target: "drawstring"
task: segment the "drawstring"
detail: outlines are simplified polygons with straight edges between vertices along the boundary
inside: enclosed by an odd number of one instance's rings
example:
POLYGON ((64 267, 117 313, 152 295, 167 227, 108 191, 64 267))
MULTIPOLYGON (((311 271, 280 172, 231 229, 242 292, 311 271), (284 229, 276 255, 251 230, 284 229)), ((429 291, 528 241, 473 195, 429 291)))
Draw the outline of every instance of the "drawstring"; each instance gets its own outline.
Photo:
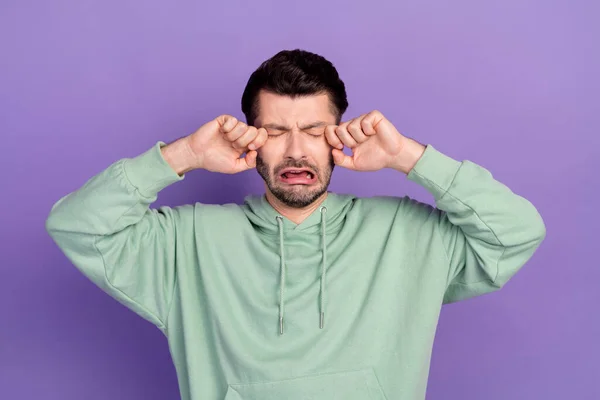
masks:
MULTIPOLYGON (((326 274, 327 263, 326 256, 326 216, 327 208, 323 205, 320 209, 321 215, 321 228, 322 264, 320 284, 320 327, 322 330, 324 326, 325 304, 326 274)), ((280 291, 279 314, 279 320, 280 334, 283 334, 284 328, 284 296, 285 282, 286 268, 284 247, 283 216, 276 216, 279 230, 280 258, 281 262, 280 267, 280 291)))
POLYGON ((321 221, 322 233, 321 237, 322 253, 322 266, 320 286, 320 328, 323 329, 324 325, 325 301, 325 288, 326 266, 326 220, 325 215, 328 209, 324 206, 320 208, 321 216, 321 221))
POLYGON ((278 222, 280 238, 280 257, 281 261, 280 272, 280 293, 279 316, 280 334, 283 334, 283 328, 284 306, 284 299, 285 277, 285 255, 284 251, 283 230, 283 217, 277 216, 276 218, 278 222))

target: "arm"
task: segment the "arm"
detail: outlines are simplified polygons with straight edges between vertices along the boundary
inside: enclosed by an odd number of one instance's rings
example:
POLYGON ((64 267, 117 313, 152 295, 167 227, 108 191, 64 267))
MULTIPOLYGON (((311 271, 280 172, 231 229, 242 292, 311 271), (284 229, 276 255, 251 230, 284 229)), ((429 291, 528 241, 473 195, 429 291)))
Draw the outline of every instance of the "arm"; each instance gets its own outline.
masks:
POLYGON ((91 179, 81 188, 59 200, 53 207, 46 222, 46 229, 67 257, 92 281, 123 304, 165 331, 170 307, 176 283, 176 254, 179 248, 193 248, 194 206, 148 208, 157 198, 158 192, 167 186, 183 179, 185 173, 194 169, 202 169, 222 173, 235 173, 254 168, 258 149, 264 144, 268 136, 266 130, 251 127, 229 115, 224 114, 206 123, 193 133, 163 147, 164 143, 159 142, 145 153, 134 158, 119 160, 91 179), (189 246, 180 244, 189 240, 189 246))
POLYGON ((514 193, 507 187, 493 178, 489 171, 469 161, 460 162, 444 155, 431 146, 425 146, 401 134, 379 111, 375 110, 337 126, 328 126, 325 131, 327 141, 333 147, 332 154, 337 165, 358 171, 373 171, 385 168, 392 168, 407 174, 409 179, 422 185, 433 194, 437 207, 428 215, 426 223, 431 224, 434 236, 438 234, 448 260, 447 289, 443 300, 447 303, 464 299, 498 289, 508 281, 525 263, 533 254, 544 238, 546 233, 544 222, 535 208, 530 202, 514 193), (345 145, 353 150, 351 156, 344 154, 342 150, 345 145))
POLYGON ((448 259, 449 266, 446 292, 444 298, 444 304, 469 298, 499 289, 529 260, 546 235, 544 222, 535 207, 527 200, 512 192, 508 187, 494 179, 489 171, 478 165, 469 161, 457 161, 441 153, 429 145, 408 173, 407 178, 423 186, 434 196, 437 209, 432 215, 435 231, 439 234, 448 259))
POLYGON ((46 222, 46 230, 63 252, 84 275, 117 300, 160 328, 164 329, 176 279, 175 266, 175 245, 180 221, 193 219, 191 207, 149 209, 150 204, 156 200, 158 192, 167 186, 183 179, 167 162, 160 149, 164 143, 160 142, 136 158, 119 160, 85 183, 82 187, 62 198, 53 206, 46 222))

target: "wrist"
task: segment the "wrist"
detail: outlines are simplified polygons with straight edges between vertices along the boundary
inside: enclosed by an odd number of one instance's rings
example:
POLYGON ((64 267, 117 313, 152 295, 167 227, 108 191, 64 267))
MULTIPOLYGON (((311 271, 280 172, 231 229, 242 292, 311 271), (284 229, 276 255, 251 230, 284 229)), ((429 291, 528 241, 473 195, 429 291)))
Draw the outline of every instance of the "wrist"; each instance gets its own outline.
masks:
POLYGON ((403 147, 401 151, 392 164, 391 168, 403 173, 407 174, 412 170, 423 154, 425 152, 426 146, 410 138, 406 138, 406 142, 403 147))
POLYGON ((188 137, 184 137, 162 147, 161 152, 165 160, 178 175, 182 175, 194 169, 198 169, 197 163, 197 159, 189 146, 188 137))

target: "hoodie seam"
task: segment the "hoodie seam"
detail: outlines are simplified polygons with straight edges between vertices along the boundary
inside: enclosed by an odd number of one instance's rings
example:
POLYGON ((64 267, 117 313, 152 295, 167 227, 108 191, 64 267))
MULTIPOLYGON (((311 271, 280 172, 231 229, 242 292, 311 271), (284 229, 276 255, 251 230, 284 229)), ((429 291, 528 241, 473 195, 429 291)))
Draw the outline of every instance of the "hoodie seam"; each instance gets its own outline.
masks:
MULTIPOLYGON (((126 293, 114 285, 109 278, 107 272, 107 264, 104 256, 96 244, 105 236, 101 235, 96 235, 93 244, 102 261, 105 280, 109 284, 111 288, 122 294, 125 298, 132 302, 157 320, 160 324, 158 327, 164 331, 166 327, 163 321, 146 307, 142 304, 138 302, 126 293)), ((140 204, 138 201, 119 216, 109 231, 113 231, 114 226, 118 225, 119 221, 133 209, 140 204)), ((138 188, 129 181, 124 166, 125 162, 121 162, 121 170, 125 177, 127 182, 133 187, 138 194, 146 199, 140 192, 138 188)))
MULTIPOLYGON (((378 390, 384 398, 384 400, 388 400, 387 396, 386 395, 384 392, 383 387, 375 370, 372 366, 370 369, 373 375, 374 376, 378 386, 378 390)), ((366 375, 366 372, 362 372, 365 373, 366 375)))
POLYGON ((148 186, 147 188, 141 188, 135 185, 127 173, 126 164, 133 159, 125 159, 122 163, 122 170, 126 180, 134 189, 138 192, 139 196, 146 200, 151 201, 153 200, 153 195, 147 196, 143 193, 147 190, 153 189, 155 187, 159 187, 169 180, 168 178, 164 178, 159 180, 153 184, 148 186))
POLYGON ((361 368, 348 370, 332 371, 313 374, 295 377, 277 380, 255 381, 234 383, 230 383, 229 386, 232 386, 235 390, 235 386, 243 386, 256 385, 278 383, 293 382, 291 381, 304 380, 322 377, 330 375, 336 375, 354 373, 359 373, 364 374, 366 370, 373 368, 367 367, 361 368))
MULTIPOLYGON (((505 247, 500 240, 497 235, 491 227, 482 219, 474 208, 464 202, 459 198, 453 195, 450 191, 450 186, 447 190, 443 188, 435 182, 424 176, 415 171, 419 176, 427 180, 433 184, 438 188, 442 190, 443 194, 438 201, 440 201, 447 195, 448 195, 470 210, 485 227, 491 232, 498 243, 501 247, 505 247)), ((461 165, 456 174, 450 185, 451 187, 454 182, 458 173, 462 167, 461 165)), ((457 226, 462 230, 459 225, 455 225, 457 226)), ((447 213, 446 211, 442 210, 443 211, 447 213)))
POLYGON ((133 298, 113 284, 108 277, 107 272, 106 262, 103 253, 97 248, 97 243, 101 237, 97 235, 94 241, 94 247, 99 254, 103 264, 103 269, 106 282, 110 285, 110 287, 122 294, 126 298, 130 301, 137 305, 141 309, 146 312, 153 317, 160 323, 159 328, 164 331, 166 327, 162 320, 142 304, 133 299, 133 298))
MULTIPOLYGON (((447 190, 447 194, 473 212, 473 214, 487 229, 494 237, 502 250, 501 254, 498 257, 495 262, 495 275, 492 282, 495 283, 499 275, 499 263, 503 256, 506 251, 507 247, 500 240, 497 235, 494 231, 479 215, 476 210, 471 207, 456 197, 451 193, 447 190)), ((465 240, 468 245, 468 240, 467 240, 470 236, 466 234, 460 226, 461 225, 457 225, 462 234, 465 235, 465 240)))
MULTIPOLYGON (((499 275, 499 264, 507 248, 500 240, 494 230, 481 218, 476 210, 451 193, 450 190, 454 183, 461 169, 465 164, 461 163, 447 189, 442 188, 441 186, 432 180, 422 175, 417 171, 415 170, 418 176, 427 180, 438 188, 443 192, 438 201, 441 201, 447 195, 471 211, 478 221, 480 221, 494 237, 496 240, 498 245, 502 248, 502 252, 495 262, 495 275, 492 281, 495 284, 499 275)), ((461 233, 465 236, 465 240, 468 244, 467 238, 469 237, 460 226, 453 223, 449 220, 450 224, 457 226, 461 233)), ((458 283, 465 285, 469 285, 488 281, 484 279, 485 280, 470 283, 454 282, 449 283, 448 287, 453 284, 458 283)), ((443 244, 444 251, 448 259, 449 267, 449 271, 451 268, 451 260, 443 244)), ((438 229, 436 229, 441 238, 443 243, 443 238, 438 229)), ((448 211, 442 210, 441 211, 448 215, 448 211)), ((449 280, 447 276, 447 281, 449 280)))
POLYGON ((451 259, 446 248, 445 242, 443 237, 440 231, 439 226, 437 223, 436 226, 434 230, 439 238, 441 242, 444 255, 445 255, 447 262, 447 267, 448 269, 447 276, 446 280, 449 281, 449 275, 451 271, 452 268, 451 263, 451 259))
MULTIPOLYGON (((445 246, 443 237, 439 229, 434 229, 442 243, 443 251, 446 257, 448 269, 447 278, 446 277, 447 283, 447 287, 454 285, 471 285, 485 282, 489 281, 485 279, 479 281, 473 282, 466 282, 450 279, 450 275, 452 267, 451 259, 445 246)), ((503 248, 503 252, 502 253, 496 262, 496 275, 492 281, 495 282, 497 278, 498 274, 499 266, 498 267, 499 262, 507 248, 503 248)))
MULTIPOLYGON (((121 291, 124 295, 128 297, 129 299, 147 312, 154 317, 160 322, 162 327, 160 327, 166 334, 168 329, 167 325, 168 317, 170 313, 172 306, 175 290, 178 284, 177 274, 175 272, 173 288, 170 301, 167 307, 167 314, 165 320, 166 321, 162 321, 159 316, 151 312, 144 306, 136 301, 125 293, 121 291)), ((122 164, 122 171, 127 182, 131 185, 141 198, 148 201, 152 201, 154 197, 148 197, 144 195, 143 191, 132 182, 127 172, 126 163, 131 159, 125 159, 122 164)), ((121 219, 125 215, 139 204, 138 202, 121 215, 115 224, 116 225, 121 219)), ((167 178, 164 178, 154 185, 158 185, 168 180, 167 178)), ((114 285, 109 281, 107 276, 107 280, 114 288, 114 285)), ((106 272, 106 265, 105 267, 105 274, 106 272)), ((116 286, 115 289, 120 290, 116 288, 116 286)))
MULTIPOLYGON (((163 323, 166 336, 168 337, 169 319, 173 306, 175 294, 178 288, 178 282, 179 284, 178 275, 178 269, 176 264, 174 269, 174 281, 172 290, 171 297, 167 306, 167 312, 163 323)), ((194 227, 193 231, 195 232, 195 218, 196 208, 194 207, 193 215, 194 221, 194 227)), ((176 228, 174 224, 174 231, 176 228)), ((174 250, 177 251, 177 249, 174 250)))

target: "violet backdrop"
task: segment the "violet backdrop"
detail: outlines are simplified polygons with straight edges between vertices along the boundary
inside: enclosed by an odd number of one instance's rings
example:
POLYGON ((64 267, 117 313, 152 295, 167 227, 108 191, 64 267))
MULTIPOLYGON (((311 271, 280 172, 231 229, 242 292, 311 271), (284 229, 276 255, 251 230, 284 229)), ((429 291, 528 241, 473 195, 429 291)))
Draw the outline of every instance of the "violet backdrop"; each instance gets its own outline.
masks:
MULTIPOLYGON (((159 140, 170 141, 188 134, 221 112, 241 117, 240 96, 250 73, 265 59, 282 49, 302 48, 322 54, 334 62, 347 86, 350 104, 346 118, 379 108, 402 132, 457 159, 469 159, 489 169, 495 177, 536 204, 547 225, 548 237, 529 263, 501 291, 444 307, 435 342, 427 398, 431 400, 600 399, 600 347, 598 227, 600 222, 595 201, 600 197, 600 111, 599 2, 566 0, 344 1, 253 1, 63 0, 45 1, 0 1, 0 134, 2 138, 0 216, 0 399, 83 399, 179 399, 177 380, 164 335, 101 291, 74 268, 45 233, 44 222, 53 203, 119 158, 138 155, 159 140)), ((183 181, 164 190, 154 206, 165 204, 241 202, 245 194, 264 190, 255 170, 232 176, 193 171, 183 181)), ((431 203, 432 196, 396 172, 357 173, 336 168, 330 190, 361 195, 408 195, 431 203)))

